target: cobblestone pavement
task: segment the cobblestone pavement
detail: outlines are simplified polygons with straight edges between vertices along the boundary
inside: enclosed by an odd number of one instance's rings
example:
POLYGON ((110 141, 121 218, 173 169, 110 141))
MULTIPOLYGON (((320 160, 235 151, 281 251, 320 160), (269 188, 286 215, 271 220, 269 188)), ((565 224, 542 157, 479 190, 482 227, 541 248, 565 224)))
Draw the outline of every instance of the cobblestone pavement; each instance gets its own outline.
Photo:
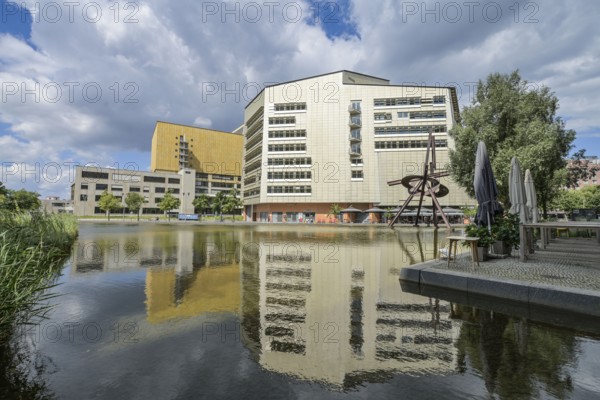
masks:
POLYGON ((473 268, 469 253, 461 253, 456 261, 447 266, 447 260, 443 259, 433 263, 432 268, 465 272, 477 275, 536 283, 600 291, 600 246, 595 239, 564 239, 552 240, 546 250, 537 249, 527 262, 520 262, 517 251, 513 251, 512 256, 504 259, 491 259, 485 262, 480 262, 480 266, 473 268))

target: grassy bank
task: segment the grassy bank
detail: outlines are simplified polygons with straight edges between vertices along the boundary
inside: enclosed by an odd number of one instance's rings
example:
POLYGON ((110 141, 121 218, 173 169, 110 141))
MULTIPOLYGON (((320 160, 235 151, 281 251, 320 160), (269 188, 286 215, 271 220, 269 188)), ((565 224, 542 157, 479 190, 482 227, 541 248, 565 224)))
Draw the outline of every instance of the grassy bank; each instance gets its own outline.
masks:
POLYGON ((45 312, 42 302, 51 296, 44 291, 53 285, 53 279, 69 256, 71 247, 77 235, 77 221, 75 217, 67 215, 47 214, 12 213, 2 212, 0 216, 0 342, 7 339, 15 325, 25 322, 29 317, 45 312))

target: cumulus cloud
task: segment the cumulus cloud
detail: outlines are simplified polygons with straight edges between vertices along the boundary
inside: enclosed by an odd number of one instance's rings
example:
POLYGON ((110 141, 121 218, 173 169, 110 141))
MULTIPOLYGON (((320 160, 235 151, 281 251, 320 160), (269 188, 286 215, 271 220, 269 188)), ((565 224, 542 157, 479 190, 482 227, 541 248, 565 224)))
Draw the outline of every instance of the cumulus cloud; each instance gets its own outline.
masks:
MULTIPOLYGON (((281 1, 268 6, 261 2, 211 2, 152 0, 135 3, 101 1, 84 1, 69 9, 63 4, 62 17, 52 21, 53 15, 37 2, 25 2, 34 14, 30 39, 0 33, 0 81, 3 85, 0 124, 9 128, 0 131, 0 158, 7 162, 24 163, 75 161, 114 165, 119 154, 136 154, 148 158, 154 123, 159 120, 232 131, 242 123, 244 106, 264 85, 342 69, 354 70, 390 79, 393 83, 458 84, 462 105, 467 104, 473 84, 493 72, 509 72, 518 68, 525 79, 550 86, 561 101, 560 114, 583 136, 597 136, 600 119, 594 108, 598 105, 600 38, 593 19, 599 14, 600 4, 578 0, 568 3, 558 1, 494 3, 485 3, 397 2, 393 0, 340 2, 340 7, 328 8, 329 1, 281 1)), ((45 194, 68 194, 68 182, 45 184, 8 181, 8 186, 34 188, 45 194)))

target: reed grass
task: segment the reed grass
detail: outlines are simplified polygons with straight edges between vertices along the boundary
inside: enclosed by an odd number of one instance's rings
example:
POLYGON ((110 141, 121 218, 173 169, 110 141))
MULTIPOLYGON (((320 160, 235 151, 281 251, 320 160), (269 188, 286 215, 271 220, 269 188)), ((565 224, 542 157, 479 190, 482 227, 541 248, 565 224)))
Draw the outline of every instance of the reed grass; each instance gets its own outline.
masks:
POLYGON ((7 340, 16 325, 27 322, 34 315, 43 315, 49 308, 43 304, 53 296, 49 291, 62 266, 69 256, 71 247, 77 235, 77 219, 71 215, 35 213, 18 213, 0 212, 0 342, 7 340))

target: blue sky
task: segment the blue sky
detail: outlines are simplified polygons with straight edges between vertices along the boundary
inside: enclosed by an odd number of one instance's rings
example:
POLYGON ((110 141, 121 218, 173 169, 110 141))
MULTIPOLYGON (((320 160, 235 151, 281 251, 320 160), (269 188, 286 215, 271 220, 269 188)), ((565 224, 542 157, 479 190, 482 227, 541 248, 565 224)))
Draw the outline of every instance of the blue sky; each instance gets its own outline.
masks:
POLYGON ((476 82, 493 72, 508 73, 518 68, 522 76, 534 85, 548 85, 560 99, 559 115, 567 121, 567 127, 577 131, 576 148, 586 148, 589 155, 600 155, 600 31, 596 19, 600 12, 600 3, 577 0, 567 3, 559 0, 490 2, 440 2, 357 1, 332 1, 222 2, 183 0, 112 1, 50 2, 23 1, 25 8, 0 0, 0 145, 1 179, 10 188, 24 187, 46 195, 69 196, 69 168, 78 163, 120 167, 132 164, 143 170, 149 168, 151 135, 157 120, 229 130, 241 125, 244 105, 265 83, 286 81, 342 69, 347 69, 389 79, 396 84, 457 85, 461 106, 470 103, 469 91, 476 82))

